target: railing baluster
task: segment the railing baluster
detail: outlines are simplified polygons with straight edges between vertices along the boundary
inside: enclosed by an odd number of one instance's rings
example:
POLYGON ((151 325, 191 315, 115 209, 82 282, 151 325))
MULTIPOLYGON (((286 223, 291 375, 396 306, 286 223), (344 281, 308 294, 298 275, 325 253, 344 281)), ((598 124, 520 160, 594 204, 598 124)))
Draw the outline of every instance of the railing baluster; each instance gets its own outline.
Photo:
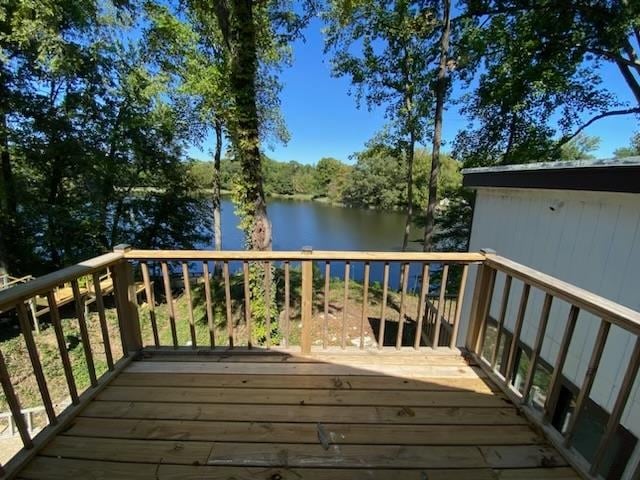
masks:
POLYGON ((402 272, 401 276, 402 280, 401 293, 400 306, 398 328, 396 339, 396 349, 399 350, 402 345, 404 323, 406 311, 405 310, 406 306, 405 305, 409 276, 409 263, 404 263, 402 266, 402 272))
POLYGON ((389 268, 389 262, 385 262, 383 270, 383 288, 381 310, 379 330, 378 339, 378 345, 379 349, 382 349, 384 345, 384 341, 386 317, 386 311, 388 290, 389 268))
POLYGON ((329 307, 330 285, 330 263, 328 260, 325 264, 325 272, 324 295, 324 307, 323 330, 323 336, 322 341, 323 349, 327 348, 328 325, 329 317, 329 307))
POLYGON ((460 286, 456 302, 455 312, 455 316, 453 320, 452 332, 449 344, 450 348, 456 348, 457 339, 461 316, 462 308, 468 275, 468 266, 466 263, 463 268, 460 286))
POLYGON ((552 294, 546 294, 541 313, 540 320, 534 345, 529 362, 529 366, 522 394, 522 399, 523 403, 526 402, 528 396, 533 383, 535 372, 540 355, 545 335, 553 299, 552 294))
POLYGON ((365 323, 368 319, 368 292, 369 286, 370 264, 369 262, 365 262, 364 271, 363 301, 362 306, 362 312, 360 328, 360 349, 364 349, 364 333, 365 323))
POLYGON ((22 331, 24 339, 33 370, 47 416, 50 424, 56 424, 57 420, 51 399, 46 379, 42 370, 42 366, 36 345, 33 336, 27 310, 23 302, 19 302, 16 306, 20 327, 22 331))
POLYGON ((182 268, 184 288, 184 292, 186 297, 188 310, 188 314, 190 333, 191 343, 191 347, 195 349, 197 347, 197 343, 195 327, 195 323, 191 291, 190 279, 188 263, 186 262, 182 262, 182 268))
POLYGON ((417 323, 414 342, 414 348, 419 349, 421 341, 423 325, 423 318, 425 315, 425 302, 429 287, 429 277, 430 265, 427 263, 423 263, 420 293, 419 296, 419 302, 417 310, 417 323))
POLYGON ((33 447, 33 445, 30 434, 24 419, 19 401, 15 393, 4 358, 0 350, 0 380, 6 400, 23 443, 24 448, 29 449, 33 447))
POLYGON ((495 347, 492 353, 491 364, 492 369, 496 369, 497 359, 503 332, 505 319, 512 282, 512 277, 507 274, 505 281, 498 322, 497 326, 496 341, 495 347))
POLYGON ((486 330, 487 316, 492 299, 495 282, 495 271, 484 263, 479 265, 478 264, 469 317, 469 323, 465 343, 468 350, 481 356, 481 352, 480 347, 482 343, 483 330, 486 330))
MULTIPOLYGON (((138 312, 137 295, 132 266, 130 262, 126 260, 122 260, 112 266, 112 276, 117 309, 120 333, 123 349, 127 356, 132 355, 140 351, 143 347, 140 322, 138 312)), ((123 254, 131 250, 130 246, 126 245, 119 245, 114 248, 114 252, 123 254)))
POLYGON ((568 447, 571 445, 573 436, 574 428, 583 406, 584 402, 589 396, 604 349, 610 329, 611 324, 602 318, 594 345, 594 349, 592 353, 586 373, 576 401, 574 409, 569 421, 565 435, 565 446, 568 447))
POLYGON ((178 349, 178 342, 176 326, 175 309, 174 310, 173 298, 167 262, 163 261, 161 264, 161 268, 163 279, 165 293, 165 297, 169 319, 172 338, 174 348, 178 349))
POLYGON ((440 332, 442 316, 445 309, 445 298, 448 276, 449 265, 446 263, 443 267, 439 296, 438 306, 436 316, 432 347, 436 349, 439 345, 440 332))
POLYGON ((92 276, 93 280, 94 292, 99 321, 104 347, 106 360, 109 371, 113 371, 114 366, 110 338, 106 317, 101 287, 99 273, 95 271, 92 276))
POLYGON ((46 294, 50 312, 50 319, 53 326, 56 337, 58 347, 69 392, 72 402, 72 404, 77 405, 79 401, 76 385, 64 335, 62 328, 60 317, 54 292, 50 291, 46 294))
POLYGON ((346 341, 347 319, 347 308, 349 297, 350 268, 350 262, 346 260, 345 264, 344 279, 344 289, 343 312, 342 321, 341 344, 341 348, 344 349, 346 348, 346 341))
POLYGON ((524 321, 531 286, 526 283, 523 286, 519 308, 511 340, 505 374, 505 381, 507 384, 511 383, 514 370, 515 370, 515 361, 521 332, 524 321))
MULTIPOLYGON (((209 269, 209 265, 208 261, 202 261, 203 273, 203 277, 205 294, 206 310, 208 329, 209 333, 210 347, 213 348, 215 347, 215 331, 213 311, 212 305, 211 282, 209 269)), ((214 265, 214 272, 215 270, 215 263, 214 265)))
POLYGON ((232 303, 230 289, 229 266, 228 261, 223 261, 223 272, 224 284, 225 296, 226 316, 227 322, 228 338, 229 348, 234 348, 234 330, 232 312, 232 303))
MULTIPOLYGON (((149 317, 155 346, 160 347, 155 311, 155 301, 149 273, 148 264, 142 261, 140 265, 142 274, 146 299, 149 310, 149 317)), ((99 289, 99 281, 98 274, 94 272, 94 285, 96 285, 96 289, 99 289)), ((103 303, 101 299, 99 303, 103 303)), ((96 298, 98 295, 96 291, 96 298)))
MULTIPOLYGON (((300 341, 301 353, 305 355, 310 353, 312 340, 311 334, 313 307, 313 260, 303 260, 301 264, 301 328, 300 341)), ((306 254, 310 255, 312 251, 309 246, 302 250, 306 254)))
POLYGON ((252 339, 251 304, 250 277, 250 272, 249 265, 247 261, 243 261, 243 269, 244 291, 245 315, 245 321, 247 332, 247 337, 248 347, 252 349, 252 339))
POLYGON ((271 346, 271 263, 267 261, 264 264, 264 284, 265 306, 265 315, 266 337, 266 346, 268 350, 271 346))
POLYGON ((544 421, 550 423, 559 393, 561 384, 562 372, 573 334, 577 321, 579 315, 580 309, 572 304, 569 314, 568 319, 558 353, 556 361, 550 382, 548 391, 544 406, 544 421))
POLYGON ((640 365, 640 337, 636 337, 634 348, 614 405, 610 415, 603 435, 601 438, 591 463, 590 474, 594 475, 598 472, 607 449, 610 448, 613 437, 618 426, 637 376, 640 365))
POLYGON ((285 297, 284 302, 285 300, 284 311, 285 312, 284 319, 284 346, 289 347, 290 326, 290 265, 289 261, 285 261, 284 266, 285 297))
POLYGON ((89 376, 92 388, 97 385, 97 381, 91 346, 84 314, 84 307, 77 279, 71 281, 73 294, 75 302, 76 314, 78 320, 81 338, 89 376))
POLYGON ((476 289, 480 286, 480 297, 477 312, 480 322, 478 326, 477 335, 475 342, 474 352, 482 355, 486 333, 489 315, 494 293, 497 271, 485 266, 483 268, 483 274, 478 276, 478 280, 481 280, 480 285, 476 284, 476 289))

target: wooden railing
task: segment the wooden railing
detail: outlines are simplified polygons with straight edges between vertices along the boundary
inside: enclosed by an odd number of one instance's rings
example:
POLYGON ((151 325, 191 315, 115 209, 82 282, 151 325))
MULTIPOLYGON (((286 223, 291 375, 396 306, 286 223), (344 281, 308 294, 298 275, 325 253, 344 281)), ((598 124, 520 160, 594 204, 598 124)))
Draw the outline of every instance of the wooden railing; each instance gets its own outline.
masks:
MULTIPOLYGON (((586 478, 598 478, 602 473, 603 462, 619 424, 638 374, 640 363, 640 313, 570 284, 487 251, 485 262, 478 267, 466 345, 472 356, 489 375, 522 410, 530 421, 540 426, 549 439, 586 478), (587 460, 573 448, 577 422, 585 410, 612 326, 618 327, 632 337, 633 349, 628 363, 617 366, 625 372, 619 389, 615 394, 615 400, 602 435, 591 458, 587 460), (572 413, 562 415, 557 411, 565 364, 574 334, 579 329, 581 311, 597 317, 599 326, 584 379, 579 387, 572 413), (541 353, 553 304, 564 302, 568 312, 562 324, 563 335, 559 340, 558 352, 552 365, 544 402, 541 411, 530 403, 535 374, 542 359, 541 353), (528 305, 535 291, 543 295, 535 338, 531 346, 522 341, 521 336, 528 305), (510 332, 506 327, 507 307, 515 282, 520 282, 521 292, 514 324, 510 332), (529 350, 527 367, 522 381, 515 387, 518 359, 525 349, 529 350), (498 312, 492 345, 487 346, 490 312, 493 299, 498 312), (497 274, 504 276, 502 291, 494 297, 497 274), (499 351, 507 334, 511 341, 504 341, 502 359, 499 363, 499 351)), ((615 377, 617 370, 605 373, 615 377)), ((638 478, 636 473, 631 478, 638 478)))
POLYGON ((0 292, 0 312, 14 310, 49 424, 33 438, 22 414, 23 410, 0 347, 0 378, 5 398, 25 448, 6 465, 10 476, 52 438, 67 427, 77 412, 135 357, 146 351, 195 352, 235 349, 279 349, 303 353, 333 349, 424 350, 465 346, 467 352, 587 478, 598 478, 607 448, 619 424, 640 365, 640 313, 492 253, 422 253, 303 251, 297 252, 216 251, 163 251, 135 250, 123 245, 110 253, 0 292), (612 325, 621 328, 635 339, 633 351, 615 402, 595 455, 587 462, 573 449, 576 421, 585 408, 612 325), (48 298, 50 328, 54 331, 71 405, 61 413, 56 411, 27 316, 26 303, 38 294, 48 298), (555 418, 568 351, 582 311, 601 318, 587 373, 576 397, 574 412, 559 426, 555 418), (567 305, 567 316, 562 321, 564 331, 544 394, 535 381, 537 368, 545 362, 542 349, 553 306, 562 301, 567 305), (77 365, 72 366, 63 325, 78 327, 88 383, 84 391, 77 384, 77 365), (529 345, 521 338, 530 296, 543 295, 535 340, 529 345), (74 298, 73 310, 58 308, 54 288, 70 281, 74 298), (88 278, 93 279, 94 313, 88 318, 80 282, 88 278), (108 272, 113 280, 113 300, 100 291, 100 276, 108 272), (91 338, 103 345, 104 373, 96 368, 96 355, 91 338), (521 286, 517 314, 509 316, 510 295, 521 286), (543 404, 540 412, 531 401, 534 391, 543 404), (523 372, 522 352, 528 352, 529 364, 523 372), (475 286, 466 285, 472 271, 475 275, 475 286), (88 324, 101 335, 90 337, 88 324), (497 313, 492 319, 492 305, 497 313))
POLYGON ((130 264, 124 259, 124 250, 117 247, 113 253, 107 254, 15 286, 0 292, 0 312, 13 312, 18 322, 20 334, 25 345, 48 424, 39 434, 32 438, 32 428, 26 423, 21 402, 11 378, 9 369, 0 347, 0 380, 5 400, 13 419, 13 424, 21 437, 23 448, 9 463, 6 469, 9 474, 34 455, 38 448, 45 444, 59 432, 64 430, 80 408, 94 397, 112 377, 118 374, 141 348, 135 301, 135 291, 130 264), (62 412, 56 412, 55 406, 43 368, 37 341, 34 337, 26 306, 36 295, 47 298, 50 324, 54 332, 59 356, 67 387, 64 396, 71 398, 71 405, 62 412), (88 331, 84 299, 78 282, 88 276, 93 279, 96 310, 104 353, 105 372, 100 372, 95 365, 95 354, 88 331), (106 315, 107 310, 100 287, 100 276, 108 273, 114 278, 116 324, 109 326, 106 315), (85 372, 74 371, 67 342, 68 328, 78 329, 80 338, 78 346, 83 352, 85 372), (74 299, 72 312, 62 312, 55 295, 56 287, 70 282, 74 299), (80 377, 89 379, 89 386, 79 385, 80 377), (119 331, 119 339, 114 346, 114 329, 119 331))
MULTIPOLYGON (((309 249, 301 252, 159 251, 130 250, 124 254, 144 280, 151 334, 144 347, 181 349, 187 343, 187 348, 245 347, 284 348, 300 347, 301 353, 308 353, 313 349, 325 350, 332 347, 346 349, 354 344, 361 349, 366 348, 365 331, 372 331, 378 348, 418 348, 443 346, 438 333, 446 328, 446 346, 455 347, 469 265, 483 260, 483 255, 474 253, 382 253, 315 251, 309 249), (160 294, 164 297, 171 336, 169 343, 164 342, 159 332, 155 293, 150 284, 153 270, 162 281, 160 294), (185 321, 189 324, 188 342, 179 342, 173 280, 177 274, 186 301, 187 309, 185 321), (193 284, 204 286, 203 308, 208 328, 206 344, 199 342, 196 334, 193 295, 193 284), (423 335, 427 296, 435 290, 443 307, 440 315, 433 316, 433 334, 428 341, 423 335), (217 306, 226 316, 226 331, 223 336, 216 330, 214 310, 217 306), (276 323, 280 333, 255 338, 253 327, 259 321, 263 331, 272 332, 276 323), (330 310, 339 310, 335 316, 340 325, 334 335, 329 333, 330 310), (357 338, 349 338, 349 321, 357 317, 357 338), (393 309, 397 319, 394 323, 393 335, 389 335, 389 317, 393 309), (300 326, 296 333, 292 331, 294 305, 300 326), (413 293, 409 292, 409 278, 415 278, 419 288, 413 293), (357 295, 357 315, 350 311, 352 295, 357 295), (331 283, 341 281, 342 292, 338 295, 331 283), (260 318, 251 310, 260 298, 260 318), (219 292, 216 303, 211 285, 217 285, 219 292), (371 285, 374 269, 377 273, 376 287, 371 285), (378 322, 371 326, 370 314, 378 322), (219 271, 216 284, 212 274, 219 271), (455 292, 453 302, 447 292, 455 292), (342 308, 334 308, 334 303, 341 303, 342 308), (453 312, 444 312, 457 304, 453 312), (457 268, 456 276, 448 273, 457 268)), ((434 302, 428 302, 430 313, 434 308, 434 302)))

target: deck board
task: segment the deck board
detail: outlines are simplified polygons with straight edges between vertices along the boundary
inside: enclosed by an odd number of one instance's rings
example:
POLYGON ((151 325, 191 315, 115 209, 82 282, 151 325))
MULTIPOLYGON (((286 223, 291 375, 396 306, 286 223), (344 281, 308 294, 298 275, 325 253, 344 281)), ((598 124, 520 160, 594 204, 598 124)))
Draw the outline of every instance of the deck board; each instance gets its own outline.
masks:
POLYGON ((59 434, 22 471, 18 478, 33 479, 87 478, 176 479, 274 479, 341 480, 352 479, 507 480, 526 478, 566 480, 579 478, 562 457, 519 415, 515 407, 474 367, 451 355, 427 355, 393 354, 316 355, 311 358, 277 354, 225 355, 159 355, 134 362, 96 397, 63 433, 59 434))
MULTIPOLYGON (((360 468, 356 469, 308 468, 303 469, 287 468, 191 466, 179 465, 161 465, 69 459, 60 459, 52 457, 37 457, 22 474, 22 479, 57 480, 66 480, 70 478, 92 479, 121 478, 136 480, 268 480, 276 478, 283 480, 383 480, 400 478, 398 470, 360 468)), ((462 469, 458 470, 446 469, 403 469, 400 476, 404 480, 424 480, 425 476, 430 480, 517 480, 521 479, 550 480, 580 480, 575 472, 569 467, 555 467, 553 468, 519 469, 462 469)))

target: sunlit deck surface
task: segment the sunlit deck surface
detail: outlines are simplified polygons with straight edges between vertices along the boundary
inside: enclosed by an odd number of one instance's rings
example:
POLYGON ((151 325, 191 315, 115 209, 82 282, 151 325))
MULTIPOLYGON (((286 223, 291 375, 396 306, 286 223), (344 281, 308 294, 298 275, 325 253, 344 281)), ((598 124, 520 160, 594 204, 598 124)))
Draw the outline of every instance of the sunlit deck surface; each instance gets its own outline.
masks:
POLYGON ((98 478, 155 479, 387 479, 446 480, 463 479, 575 479, 580 478, 477 367, 470 365, 457 350, 440 349, 434 352, 331 352, 306 356, 271 352, 198 354, 192 353, 157 353, 132 362, 120 375, 113 379, 73 421, 70 427, 53 439, 19 474, 19 478, 39 479, 98 478))

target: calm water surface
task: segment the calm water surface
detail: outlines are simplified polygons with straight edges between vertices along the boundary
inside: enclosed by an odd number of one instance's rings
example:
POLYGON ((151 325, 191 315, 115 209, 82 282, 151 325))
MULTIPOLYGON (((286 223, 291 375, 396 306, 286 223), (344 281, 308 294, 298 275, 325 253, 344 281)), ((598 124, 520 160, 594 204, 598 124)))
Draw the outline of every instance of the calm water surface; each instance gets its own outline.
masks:
MULTIPOLYGON (((332 206, 317 202, 280 200, 269 199, 268 214, 273 226, 273 250, 299 250, 306 246, 311 246, 314 250, 401 251, 405 215, 400 212, 388 212, 332 206)), ((222 200, 222 232, 223 250, 243 249, 243 234, 238 228, 239 219, 235 216, 232 201, 222 200)), ((423 231, 416 230, 411 237, 415 241, 411 246, 411 250, 420 250, 423 231)), ((213 248, 213 240, 211 242, 202 248, 213 248)))
MULTIPOLYGON (((273 250, 300 250, 307 245, 316 250, 372 251, 401 251, 405 216, 402 212, 379 211, 332 206, 317 202, 270 199, 268 205, 268 213, 273 229, 273 250)), ((243 233, 238 229, 239 220, 234 213, 234 209, 230 200, 224 199, 222 205, 222 245, 224 250, 238 250, 244 247, 243 233)), ((409 289, 416 289, 420 272, 420 265, 411 264, 409 289)), ((423 230, 413 229, 410 239, 418 241, 411 243, 410 250, 420 251, 423 230)), ((383 264, 375 263, 371 265, 371 282, 382 281, 383 264)), ((364 266, 360 261, 351 265, 351 279, 362 280, 364 266)), ((390 285, 396 288, 399 275, 399 265, 392 263, 390 270, 390 285)), ((344 264, 340 262, 331 262, 331 276, 344 276, 344 264)), ((199 247, 209 249, 213 248, 213 240, 199 247)), ((209 231, 211 226, 205 226, 209 231)))

